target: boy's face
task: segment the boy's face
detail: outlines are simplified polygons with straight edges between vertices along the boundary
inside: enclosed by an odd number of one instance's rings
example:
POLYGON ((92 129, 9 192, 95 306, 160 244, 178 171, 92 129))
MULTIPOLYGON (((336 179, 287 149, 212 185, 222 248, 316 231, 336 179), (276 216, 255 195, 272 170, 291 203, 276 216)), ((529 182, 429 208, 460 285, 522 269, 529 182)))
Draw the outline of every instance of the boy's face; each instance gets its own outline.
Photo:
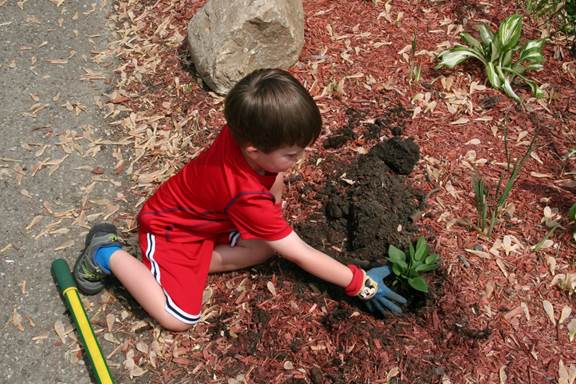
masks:
POLYGON ((276 173, 288 171, 290 169, 301 159, 304 153, 304 148, 296 146, 284 147, 273 151, 269 153, 265 153, 253 147, 250 146, 245 149, 244 153, 251 167, 261 174, 263 170, 270 173, 276 173))

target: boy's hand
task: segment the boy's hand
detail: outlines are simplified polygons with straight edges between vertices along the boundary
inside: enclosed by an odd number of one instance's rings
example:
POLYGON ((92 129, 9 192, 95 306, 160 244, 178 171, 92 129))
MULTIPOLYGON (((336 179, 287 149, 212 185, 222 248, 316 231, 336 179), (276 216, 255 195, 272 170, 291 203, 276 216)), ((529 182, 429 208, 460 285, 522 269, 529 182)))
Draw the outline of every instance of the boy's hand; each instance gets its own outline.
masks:
POLYGON ((384 266, 371 269, 366 272, 353 264, 347 265, 353 271, 353 277, 352 281, 346 289, 346 293, 351 296, 355 296, 365 301, 369 310, 373 313, 384 315, 387 309, 392 312, 398 314, 402 312, 398 304, 406 304, 407 302, 405 298, 388 288, 384 283, 384 279, 390 274, 390 270, 388 266, 384 266))
POLYGON ((373 268, 366 272, 367 276, 377 283, 377 291, 375 295, 365 303, 372 313, 377 313, 384 315, 386 312, 385 308, 394 313, 399 314, 402 312, 401 308, 395 303, 403 304, 407 303, 406 299, 389 288, 385 285, 383 280, 390 274, 390 270, 388 266, 383 266, 381 267, 373 268))

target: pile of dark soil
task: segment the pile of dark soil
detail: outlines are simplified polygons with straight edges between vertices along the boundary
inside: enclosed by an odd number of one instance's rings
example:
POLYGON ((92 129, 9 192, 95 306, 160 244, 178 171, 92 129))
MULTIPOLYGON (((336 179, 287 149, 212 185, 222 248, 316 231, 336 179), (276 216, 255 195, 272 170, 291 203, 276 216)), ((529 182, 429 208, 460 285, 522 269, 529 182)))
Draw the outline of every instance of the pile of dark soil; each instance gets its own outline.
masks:
POLYGON ((312 213, 306 222, 296 225, 296 229, 300 236, 311 245, 331 255, 344 262, 353 262, 365 268, 385 264, 389 244, 404 248, 417 236, 418 229, 415 222, 424 204, 424 196, 422 192, 414 189, 406 182, 406 175, 411 172, 419 158, 419 147, 410 139, 404 139, 396 136, 376 144, 367 154, 359 156, 354 163, 343 166, 336 166, 335 177, 327 182, 323 191, 319 192, 317 198, 323 202, 323 210, 312 213))

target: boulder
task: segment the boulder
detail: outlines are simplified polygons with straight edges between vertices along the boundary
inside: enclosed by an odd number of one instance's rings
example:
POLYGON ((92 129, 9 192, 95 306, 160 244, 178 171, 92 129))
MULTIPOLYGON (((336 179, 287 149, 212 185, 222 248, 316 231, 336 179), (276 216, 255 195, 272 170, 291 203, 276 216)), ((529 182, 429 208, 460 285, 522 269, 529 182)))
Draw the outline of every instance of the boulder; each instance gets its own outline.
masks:
POLYGON ((302 0, 210 0, 194 15, 188 25, 188 40, 191 57, 197 71, 206 84, 218 94, 226 94, 238 80, 254 70, 262 68, 288 68, 297 61, 304 42, 304 14, 302 0))

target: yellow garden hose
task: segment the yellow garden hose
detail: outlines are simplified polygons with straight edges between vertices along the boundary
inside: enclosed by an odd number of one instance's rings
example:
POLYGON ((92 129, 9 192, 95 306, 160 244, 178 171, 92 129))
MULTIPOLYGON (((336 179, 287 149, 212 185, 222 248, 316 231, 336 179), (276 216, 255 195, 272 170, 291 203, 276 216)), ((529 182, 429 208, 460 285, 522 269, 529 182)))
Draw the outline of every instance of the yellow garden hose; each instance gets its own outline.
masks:
POLYGON ((92 370, 96 379, 98 384, 110 384, 114 382, 104 356, 95 335, 80 298, 79 293, 69 267, 66 261, 62 259, 57 259, 52 262, 51 270, 67 307, 74 321, 78 333, 90 362, 92 370))

